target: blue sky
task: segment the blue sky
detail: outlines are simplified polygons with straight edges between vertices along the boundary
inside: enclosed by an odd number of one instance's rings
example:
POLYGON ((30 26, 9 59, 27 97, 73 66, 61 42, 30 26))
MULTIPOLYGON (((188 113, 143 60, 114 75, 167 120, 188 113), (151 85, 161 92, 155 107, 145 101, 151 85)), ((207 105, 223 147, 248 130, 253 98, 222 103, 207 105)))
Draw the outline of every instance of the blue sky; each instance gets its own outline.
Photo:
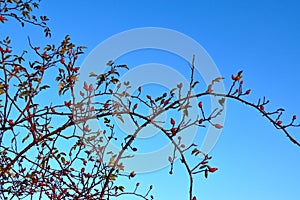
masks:
MULTIPOLYGON (((87 54, 101 42, 115 34, 134 28, 151 27, 160 27, 172 29, 187 35, 203 46, 214 61, 222 75, 226 78, 225 87, 230 88, 230 75, 244 69, 245 86, 251 88, 252 92, 248 99, 256 102, 259 97, 265 96, 271 100, 270 108, 284 107, 287 111, 285 117, 289 117, 296 113, 300 116, 299 74, 300 58, 300 15, 299 11, 300 5, 296 0, 277 1, 201 1, 192 0, 186 1, 135 1, 131 0, 123 1, 112 0, 108 1, 72 1, 44 0, 41 4, 40 12, 49 16, 53 35, 51 40, 40 40, 43 36, 31 27, 24 28, 24 35, 34 35, 33 42, 58 43, 66 34, 70 34, 75 43, 88 46, 87 54)), ((283 133, 277 130, 255 111, 233 101, 228 101, 227 113, 225 126, 220 139, 211 153, 213 157, 212 163, 220 169, 206 180, 202 176, 198 177, 195 187, 195 193, 199 199, 212 200, 261 200, 270 199, 274 200, 293 199, 300 195, 299 187, 300 173, 300 149, 287 140, 283 133)), ((156 199, 187 199, 187 177, 178 162, 173 176, 168 176, 168 169, 141 175, 135 179, 143 182, 146 186, 153 183, 156 199)), ((26 43, 20 34, 20 28, 12 25, 7 28, 15 44, 22 48, 26 43)), ((151 58, 156 58, 151 53, 146 59, 140 58, 137 63, 151 62, 151 58)), ((129 65, 135 63, 129 55, 127 62, 126 57, 120 60, 129 65)), ((298 139, 300 130, 291 130, 298 139)), ((171 60, 167 63, 176 66, 176 62, 171 60)), ((184 73, 185 69, 178 67, 176 69, 184 73)))

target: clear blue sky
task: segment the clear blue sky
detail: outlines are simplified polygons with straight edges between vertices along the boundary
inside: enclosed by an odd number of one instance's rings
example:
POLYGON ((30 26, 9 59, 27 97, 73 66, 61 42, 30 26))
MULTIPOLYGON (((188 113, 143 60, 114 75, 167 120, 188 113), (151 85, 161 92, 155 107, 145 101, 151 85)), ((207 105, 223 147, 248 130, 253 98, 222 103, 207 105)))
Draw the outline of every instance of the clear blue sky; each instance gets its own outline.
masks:
MULTIPOLYGON (((66 34, 70 34, 75 43, 89 46, 88 53, 102 41, 113 35, 133 28, 150 27, 160 27, 172 29, 188 35, 202 45, 213 59, 224 77, 228 77, 225 87, 229 87, 231 74, 243 69, 246 87, 253 89, 250 99, 256 102, 258 97, 267 96, 271 101, 270 108, 284 107, 287 111, 285 116, 300 115, 300 97, 299 92, 300 56, 300 4, 297 0, 278 1, 280 0, 252 1, 209 1, 197 0, 180 1, 176 0, 170 1, 135 1, 131 0, 119 1, 114 0, 104 1, 44 0, 41 4, 40 12, 49 16, 53 35, 51 42, 59 42, 66 34)), ((197 180, 195 188, 198 199, 207 200, 271 200, 296 199, 300 196, 299 184, 300 178, 300 149, 287 140, 283 133, 277 130, 256 112, 234 101, 229 101, 225 126, 220 139, 211 153, 213 157, 212 163, 220 169, 206 180, 200 175, 197 180)), ((187 199, 187 177, 179 163, 173 176, 168 176, 168 169, 141 175, 137 179, 146 185, 153 184, 156 199, 175 199, 182 200, 187 199)), ((24 42, 18 28, 11 26, 12 38, 21 48, 24 42)), ((41 34, 29 27, 23 31, 28 35, 35 35, 34 41, 38 44, 41 34)), ((299 139, 300 129, 294 131, 294 135, 299 139)), ((41 42, 49 43, 50 39, 41 42)), ((128 63, 133 63, 129 58, 128 63)), ((143 63, 142 57, 139 63, 143 63)))

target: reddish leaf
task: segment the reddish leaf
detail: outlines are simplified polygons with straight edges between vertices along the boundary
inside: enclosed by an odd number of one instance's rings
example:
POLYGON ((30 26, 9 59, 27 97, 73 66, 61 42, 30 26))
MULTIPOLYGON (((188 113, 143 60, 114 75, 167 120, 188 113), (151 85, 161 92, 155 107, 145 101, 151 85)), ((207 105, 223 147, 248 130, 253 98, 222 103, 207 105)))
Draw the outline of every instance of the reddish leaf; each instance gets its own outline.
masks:
POLYGON ((219 169, 217 168, 210 168, 209 166, 209 172, 213 173, 219 169))

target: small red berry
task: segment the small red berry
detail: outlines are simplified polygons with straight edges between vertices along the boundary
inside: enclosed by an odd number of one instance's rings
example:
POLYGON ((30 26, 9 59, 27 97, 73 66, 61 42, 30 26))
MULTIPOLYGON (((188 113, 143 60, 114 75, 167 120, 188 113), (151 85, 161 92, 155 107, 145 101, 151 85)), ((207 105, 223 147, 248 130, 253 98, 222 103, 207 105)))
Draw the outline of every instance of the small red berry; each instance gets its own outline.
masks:
POLYGON ((249 88, 246 92, 246 94, 250 94, 251 90, 249 88))
POLYGON ((173 136, 177 135, 176 134, 177 130, 176 128, 172 128, 171 131, 173 136))
POLYGON ((262 110, 264 110, 264 105, 261 105, 260 108, 262 110))
POLYGON ((172 125, 175 125, 175 121, 172 117, 170 121, 172 125))
POLYGON ((13 119, 12 121, 11 119, 8 121, 9 125, 12 125, 10 126, 14 125, 13 119))
POLYGON ((137 174, 133 171, 132 171, 129 176, 131 177, 135 177, 136 175, 137 174))
POLYGON ((70 107, 71 105, 71 101, 66 102, 68 101, 66 101, 64 102, 65 106, 70 107))
POLYGON ((199 102, 198 104, 199 108, 202 108, 203 106, 202 102, 199 102))

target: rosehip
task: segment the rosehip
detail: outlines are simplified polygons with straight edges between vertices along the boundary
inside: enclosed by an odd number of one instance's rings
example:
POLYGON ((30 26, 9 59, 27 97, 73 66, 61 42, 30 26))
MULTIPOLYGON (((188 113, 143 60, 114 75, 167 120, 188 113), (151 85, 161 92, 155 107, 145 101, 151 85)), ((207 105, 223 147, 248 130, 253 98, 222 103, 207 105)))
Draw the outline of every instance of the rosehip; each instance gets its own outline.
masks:
POLYGON ((9 125, 12 125, 10 126, 14 125, 13 119, 12 121, 11 119, 8 121, 9 125))
POLYGON ((175 125, 175 121, 172 117, 170 121, 172 125, 175 125))
POLYGON ((264 105, 261 105, 260 108, 262 110, 264 110, 264 105))
POLYGON ((132 177, 136 176, 136 173, 133 171, 132 171, 129 176, 132 177))
POLYGON ((199 108, 202 108, 203 105, 202 102, 199 102, 198 104, 199 108))
POLYGON ((69 102, 65 101, 64 103, 66 107, 67 105, 67 107, 71 106, 71 101, 67 101, 69 102))

